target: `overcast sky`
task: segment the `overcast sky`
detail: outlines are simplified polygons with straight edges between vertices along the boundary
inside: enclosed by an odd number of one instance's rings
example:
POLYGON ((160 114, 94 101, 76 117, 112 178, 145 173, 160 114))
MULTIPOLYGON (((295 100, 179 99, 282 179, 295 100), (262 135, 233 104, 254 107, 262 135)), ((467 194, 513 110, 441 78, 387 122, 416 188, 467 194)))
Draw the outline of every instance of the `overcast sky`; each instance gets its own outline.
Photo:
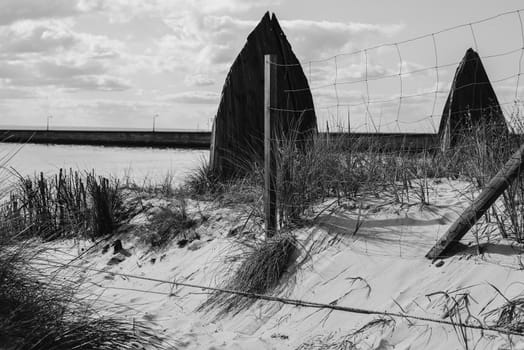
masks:
MULTIPOLYGON (((437 124, 446 94, 433 91, 448 89, 457 63, 468 47, 477 48, 482 56, 497 56, 485 60, 486 67, 501 101, 508 109, 514 100, 523 43, 519 18, 517 13, 436 35, 437 56, 432 36, 405 44, 376 49, 317 62, 308 62, 381 44, 404 40, 524 7, 522 0, 487 1, 457 0, 422 1, 418 0, 377 1, 367 0, 324 0, 320 1, 282 0, 0 0, 0 126, 45 126, 49 114, 51 127, 150 128, 154 114, 159 128, 207 129, 217 107, 219 97, 228 69, 245 42, 246 37, 267 10, 275 12, 293 48, 310 79, 321 124, 327 120, 346 128, 347 113, 351 115, 352 128, 362 130, 379 127, 383 132, 400 126, 404 130, 429 131, 432 123, 437 124), (366 77, 366 66, 368 78, 393 76, 363 84, 352 83, 366 77), (403 99, 399 109, 398 96, 422 95, 403 99), (402 82, 394 74, 402 72, 402 82), (439 72, 431 68, 439 65, 439 72)), ((520 89, 516 96, 524 97, 520 89)))

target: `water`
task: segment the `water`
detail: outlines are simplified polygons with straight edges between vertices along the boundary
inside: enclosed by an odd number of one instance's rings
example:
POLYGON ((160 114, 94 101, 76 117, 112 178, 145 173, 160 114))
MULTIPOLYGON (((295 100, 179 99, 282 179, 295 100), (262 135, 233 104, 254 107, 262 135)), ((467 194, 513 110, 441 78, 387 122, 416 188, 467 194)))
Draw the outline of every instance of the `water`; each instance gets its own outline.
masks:
MULTIPOLYGON (((169 149, 160 149, 131 147, 127 148, 119 147, 58 145, 16 144, 0 143, 0 163, 5 163, 5 159, 12 156, 7 163, 7 167, 13 168, 22 175, 31 175, 41 172, 45 174, 56 174, 60 168, 84 171, 90 171, 94 169, 96 174, 107 176, 112 176, 122 179, 128 177, 138 184, 149 183, 161 183, 169 173, 173 178, 173 185, 180 184, 191 170, 196 168, 209 157, 209 151, 203 150, 169 149)), ((0 175, 5 179, 6 173, 5 169, 0 175)))

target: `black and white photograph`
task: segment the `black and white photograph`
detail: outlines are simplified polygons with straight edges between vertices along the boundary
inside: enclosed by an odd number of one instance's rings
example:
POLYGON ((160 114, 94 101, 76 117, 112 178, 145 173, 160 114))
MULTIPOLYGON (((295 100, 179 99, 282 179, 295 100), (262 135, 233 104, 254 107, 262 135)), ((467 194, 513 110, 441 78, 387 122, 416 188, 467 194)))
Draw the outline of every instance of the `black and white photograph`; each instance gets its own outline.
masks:
POLYGON ((524 350, 524 2, 520 0, 363 1, 359 0, 0 0, 0 350, 524 350))

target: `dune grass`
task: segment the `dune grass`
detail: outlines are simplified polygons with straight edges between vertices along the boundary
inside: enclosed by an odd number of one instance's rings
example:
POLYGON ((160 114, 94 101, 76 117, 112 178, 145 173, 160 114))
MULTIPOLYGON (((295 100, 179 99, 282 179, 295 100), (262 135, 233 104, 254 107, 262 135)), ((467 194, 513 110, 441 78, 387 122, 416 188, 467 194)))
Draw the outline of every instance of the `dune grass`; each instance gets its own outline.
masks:
POLYGON ((112 233, 122 220, 124 214, 122 193, 118 182, 90 173, 83 174, 77 171, 65 171, 60 169, 59 173, 53 176, 46 176, 42 173, 33 177, 19 177, 16 186, 10 191, 8 199, 0 206, 0 226, 3 236, 20 236, 20 238, 37 237, 46 240, 77 237, 94 238, 112 233))
MULTIPOLYGON (((239 291, 247 293, 264 294, 274 292, 282 281, 283 278, 295 261, 299 251, 299 246, 295 238, 290 234, 282 233, 269 238, 264 239, 242 247, 240 254, 236 254, 234 258, 237 261, 236 266, 221 287, 227 289, 239 291)), ((217 292, 211 295, 208 299, 200 308, 200 310, 219 309, 219 314, 235 314, 255 303, 257 299, 244 297, 239 295, 217 292)))
POLYGON ((87 186, 91 201, 88 207, 88 211, 90 215, 90 221, 89 225, 91 238, 95 238, 107 235, 113 233, 122 221, 125 214, 125 210, 123 204, 122 194, 117 180, 111 180, 101 176, 96 176, 93 174, 88 174, 87 179, 87 186))
MULTIPOLYGON (((10 195, 1 210, 0 241, 0 348, 12 350, 87 350, 122 349, 127 350, 162 349, 172 349, 176 347, 148 324, 111 315, 101 315, 90 300, 97 300, 98 296, 85 295, 80 299, 77 294, 82 287, 82 281, 73 281, 66 277, 51 272, 39 258, 46 250, 40 245, 35 245, 24 239, 37 236, 47 240, 62 237, 88 229, 93 220, 104 220, 113 222, 115 211, 110 205, 120 201, 117 186, 102 178, 95 178, 92 174, 83 179, 78 172, 65 173, 61 171, 55 177, 47 178, 42 175, 32 178, 20 178, 17 187, 10 195)), ((0 193, 0 197, 5 198, 5 193, 0 193)), ((90 234, 103 232, 94 230, 90 234)))
POLYGON ((173 240, 183 238, 188 239, 187 235, 189 230, 197 225, 197 220, 188 213, 186 200, 182 198, 174 207, 162 208, 151 217, 151 223, 152 233, 145 236, 142 239, 146 244, 154 249, 161 249, 167 247, 173 240))
POLYGON ((57 349, 77 349, 81 350, 126 349, 140 350, 145 349, 165 349, 169 348, 165 339, 149 326, 140 322, 135 322, 114 316, 102 316, 97 313, 92 305, 76 297, 76 293, 81 286, 80 282, 74 283, 68 280, 56 277, 52 278, 42 270, 38 269, 32 259, 37 256, 40 248, 19 244, 0 247, 0 318, 0 344, 10 344, 9 349, 23 350, 27 349, 42 350, 57 349))

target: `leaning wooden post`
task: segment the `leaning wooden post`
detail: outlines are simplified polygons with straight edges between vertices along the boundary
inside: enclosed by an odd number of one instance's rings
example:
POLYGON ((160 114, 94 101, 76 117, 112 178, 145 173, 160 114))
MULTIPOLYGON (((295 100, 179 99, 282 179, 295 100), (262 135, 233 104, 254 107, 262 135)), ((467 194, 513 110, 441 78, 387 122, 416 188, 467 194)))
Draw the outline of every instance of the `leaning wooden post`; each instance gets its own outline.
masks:
POLYGON ((490 181, 486 187, 481 193, 473 202, 470 207, 466 209, 441 238, 437 242, 435 245, 425 256, 429 259, 436 259, 443 255, 449 247, 460 240, 477 221, 491 206, 496 200, 507 188, 516 177, 520 174, 520 170, 524 160, 524 143, 518 151, 514 153, 504 166, 490 181))
POLYGON ((277 76, 276 55, 265 55, 264 94, 264 161, 265 165, 264 174, 265 185, 264 192, 264 203, 265 223, 266 237, 271 237, 276 233, 277 227, 276 192, 276 170, 275 151, 272 146, 274 145, 274 140, 276 133, 271 128, 275 126, 276 116, 276 111, 271 107, 276 107, 277 95, 277 76))

